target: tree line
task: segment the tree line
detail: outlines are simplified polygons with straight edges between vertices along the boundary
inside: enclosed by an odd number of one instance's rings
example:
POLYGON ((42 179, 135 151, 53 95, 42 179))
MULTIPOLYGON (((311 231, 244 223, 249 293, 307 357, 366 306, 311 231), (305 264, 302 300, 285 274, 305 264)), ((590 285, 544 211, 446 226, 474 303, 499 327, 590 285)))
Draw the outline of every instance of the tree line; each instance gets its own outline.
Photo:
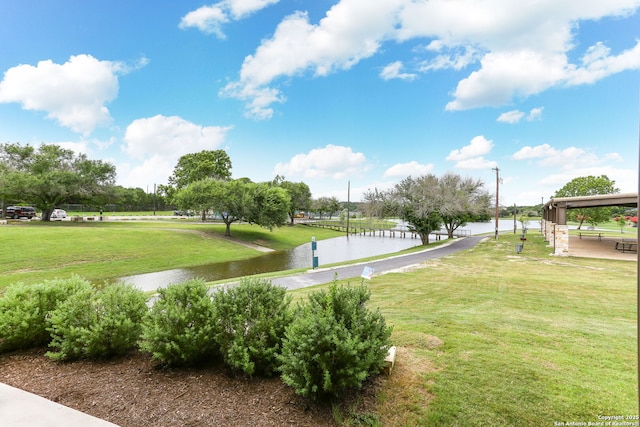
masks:
POLYGON ((165 208, 169 206, 200 211, 204 220, 206 212, 215 211, 227 225, 227 233, 230 233, 230 223, 241 220, 271 228, 285 224, 288 217, 293 221, 297 211, 311 208, 311 192, 306 184, 289 182, 280 177, 269 183, 253 183, 249 178, 231 179, 231 161, 224 150, 205 151, 181 156, 167 185, 161 185, 153 195, 139 188, 126 188, 115 185, 116 169, 114 165, 100 160, 91 160, 84 154, 79 154, 55 144, 43 144, 37 147, 15 143, 0 144, 0 208, 4 209, 7 204, 31 204, 42 212, 41 220, 50 221, 52 211, 63 204, 76 204, 92 206, 99 210, 109 205, 118 205, 123 209, 137 209, 151 206, 165 208))
MULTIPOLYGON (((157 192, 150 194, 139 188, 129 189, 115 185, 116 170, 114 165, 100 160, 91 160, 84 154, 79 154, 54 144, 43 144, 36 148, 29 145, 8 143, 0 145, 0 207, 4 209, 6 201, 12 204, 29 203, 42 211, 42 220, 49 221, 53 210, 64 203, 83 204, 100 208, 115 204, 131 209, 144 205, 164 208, 168 206, 197 211, 204 221, 211 214, 226 223, 226 234, 230 235, 232 223, 244 221, 271 229, 294 221, 299 214, 312 212, 319 217, 331 217, 344 209, 345 205, 333 197, 312 198, 308 185, 303 182, 291 182, 278 175, 272 181, 255 183, 248 178, 232 179, 230 158, 224 150, 205 150, 180 157, 166 185, 160 185, 157 192)), ((364 196, 364 206, 369 217, 400 217, 420 236, 423 243, 428 245, 430 232, 445 228, 451 238, 456 229, 471 221, 488 220, 491 216, 491 196, 485 189, 482 181, 450 173, 440 177, 430 174, 417 177, 407 177, 385 192, 377 189, 367 191, 364 196)), ((617 193, 615 182, 604 175, 575 178, 555 193, 555 197, 565 197, 617 193)), ((613 211, 608 208, 589 208, 591 209, 570 211, 570 219, 596 224, 609 219, 613 211)), ((362 205, 352 203, 349 207, 351 212, 362 205)))
MULTIPOLYGON (((204 221, 210 213, 226 224, 226 235, 231 235, 231 224, 242 221, 272 229, 293 221, 302 212, 331 217, 345 207, 334 197, 323 197, 313 200, 308 185, 302 182, 291 182, 278 175, 272 181, 255 183, 248 178, 231 179, 232 161, 224 150, 205 150, 180 157, 167 184, 159 186, 157 196, 163 203, 168 203, 180 209, 197 211, 204 221)), ((49 221, 53 209, 64 203, 80 203, 100 207, 115 203, 133 206, 148 198, 142 189, 125 189, 115 185, 116 171, 112 164, 99 160, 92 160, 83 155, 53 144, 44 144, 37 147, 8 143, 0 146, 0 200, 4 206, 5 201, 33 203, 42 213, 42 220, 49 221)), ((489 204, 489 195, 482 188, 483 182, 448 174, 440 178, 430 175, 417 178, 408 177, 388 192, 370 192, 364 197, 371 216, 395 215, 404 219, 421 237, 424 244, 428 243, 428 233, 444 225, 450 233, 470 220, 486 214, 489 204)), ((154 193, 154 204, 158 201, 154 193)))

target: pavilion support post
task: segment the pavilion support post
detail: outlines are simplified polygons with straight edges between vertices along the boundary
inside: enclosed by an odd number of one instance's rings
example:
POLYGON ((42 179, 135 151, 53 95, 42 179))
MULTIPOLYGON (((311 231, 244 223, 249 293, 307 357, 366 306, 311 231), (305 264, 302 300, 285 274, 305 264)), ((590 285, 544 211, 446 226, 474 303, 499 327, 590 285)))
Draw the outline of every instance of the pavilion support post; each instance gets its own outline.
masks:
POLYGON ((556 224, 552 221, 547 220, 546 222, 545 220, 544 234, 544 238, 546 242, 548 242, 547 248, 548 247, 554 247, 555 242, 554 241, 555 226, 556 224))
POLYGON ((556 224, 554 228, 554 251, 553 255, 558 256, 569 256, 569 229, 567 225, 556 224))

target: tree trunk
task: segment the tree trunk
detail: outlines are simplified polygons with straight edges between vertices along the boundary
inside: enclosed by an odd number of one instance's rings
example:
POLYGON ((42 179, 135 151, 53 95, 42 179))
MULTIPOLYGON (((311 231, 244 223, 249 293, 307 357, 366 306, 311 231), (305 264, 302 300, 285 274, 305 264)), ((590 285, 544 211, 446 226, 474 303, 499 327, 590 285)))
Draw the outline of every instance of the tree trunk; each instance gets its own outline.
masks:
POLYGON ((49 209, 43 209, 42 212, 41 217, 41 221, 50 221, 50 218, 53 211, 53 208, 49 209))
POLYGON ((429 233, 419 233, 420 239, 421 237, 422 245, 428 245, 429 243, 429 233))
POLYGON ((231 223, 229 222, 225 222, 226 226, 225 232, 225 236, 229 237, 231 236, 230 227, 231 223))

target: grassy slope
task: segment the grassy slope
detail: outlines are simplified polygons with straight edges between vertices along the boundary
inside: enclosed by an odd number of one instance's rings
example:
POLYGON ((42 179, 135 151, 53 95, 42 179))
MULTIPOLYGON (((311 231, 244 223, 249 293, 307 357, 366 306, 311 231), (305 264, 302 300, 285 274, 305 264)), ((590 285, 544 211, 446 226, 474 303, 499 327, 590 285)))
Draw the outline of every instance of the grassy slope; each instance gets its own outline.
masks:
MULTIPOLYGON (((490 239, 472 250, 428 263, 415 271, 377 276, 366 282, 372 291, 372 304, 381 309, 389 324, 394 326, 393 341, 399 348, 396 365, 382 396, 379 409, 384 425, 446 426, 503 425, 538 426, 570 421, 596 422, 599 414, 637 414, 637 363, 636 262, 551 257, 540 236, 530 232, 524 251, 519 257, 514 251, 515 237, 506 234, 497 241, 490 239)), ((310 288, 298 292, 298 296, 308 294, 310 288)))
MULTIPOLYGON (((260 256, 261 252, 224 239, 224 225, 198 224, 194 222, 136 222, 81 223, 57 222, 48 224, 35 222, 0 227, 0 238, 3 248, 0 266, 0 289, 10 283, 21 281, 28 283, 55 277, 66 277, 74 273, 93 281, 115 277, 260 256)), ((313 234, 319 239, 337 236, 336 232, 299 226, 278 228, 272 232, 256 226, 233 224, 232 235, 234 239, 275 249, 288 249, 309 241, 313 234)))

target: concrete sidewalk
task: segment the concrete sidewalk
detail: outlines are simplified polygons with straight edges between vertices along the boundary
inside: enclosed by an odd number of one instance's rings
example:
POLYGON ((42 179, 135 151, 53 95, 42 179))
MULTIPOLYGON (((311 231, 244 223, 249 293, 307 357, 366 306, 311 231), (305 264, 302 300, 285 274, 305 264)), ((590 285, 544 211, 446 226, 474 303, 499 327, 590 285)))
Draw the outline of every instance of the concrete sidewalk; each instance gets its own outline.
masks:
POLYGON ((0 383, 0 425, 10 427, 118 427, 117 425, 56 403, 31 393, 0 383))
POLYGON ((332 282, 335 275, 340 280, 360 277, 365 266, 375 270, 374 276, 385 272, 394 271, 437 258, 451 255, 460 251, 472 248, 488 236, 471 236, 469 237, 452 239, 441 245, 426 249, 422 251, 408 254, 392 256, 377 260, 365 262, 358 262, 342 266, 317 269, 289 276, 275 277, 270 279, 273 284, 284 287, 289 290, 297 289, 332 282))

